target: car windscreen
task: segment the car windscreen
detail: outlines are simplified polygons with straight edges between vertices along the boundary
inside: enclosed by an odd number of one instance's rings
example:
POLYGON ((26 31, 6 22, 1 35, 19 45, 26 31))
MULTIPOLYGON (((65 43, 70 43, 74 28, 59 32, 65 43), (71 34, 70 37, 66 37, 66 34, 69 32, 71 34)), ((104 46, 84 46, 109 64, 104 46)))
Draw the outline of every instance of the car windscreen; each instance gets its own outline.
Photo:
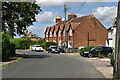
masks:
POLYGON ((37 47, 42 47, 40 46, 34 46, 37 47))
POLYGON ((56 49, 58 48, 56 47, 50 47, 56 49))

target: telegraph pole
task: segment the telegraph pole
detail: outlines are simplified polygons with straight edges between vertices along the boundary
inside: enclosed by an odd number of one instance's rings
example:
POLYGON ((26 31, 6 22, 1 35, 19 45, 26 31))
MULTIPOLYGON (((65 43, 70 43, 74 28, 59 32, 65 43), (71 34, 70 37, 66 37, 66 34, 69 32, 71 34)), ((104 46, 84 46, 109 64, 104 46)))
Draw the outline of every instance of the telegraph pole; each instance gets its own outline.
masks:
POLYGON ((64 13, 65 23, 66 25, 66 13, 67 11, 66 4, 64 4, 64 13))
MULTIPOLYGON (((66 48, 68 43, 67 42, 67 32, 64 28, 65 32, 65 52, 67 52, 67 48, 66 48)), ((65 29, 66 27, 66 15, 67 11, 66 4, 64 4, 64 12, 65 24, 65 29)))
POLYGON ((113 77, 119 79, 120 79, 120 0, 119 0, 118 5, 117 18, 117 23, 116 36, 116 40, 115 53, 115 57, 114 68, 113 77))

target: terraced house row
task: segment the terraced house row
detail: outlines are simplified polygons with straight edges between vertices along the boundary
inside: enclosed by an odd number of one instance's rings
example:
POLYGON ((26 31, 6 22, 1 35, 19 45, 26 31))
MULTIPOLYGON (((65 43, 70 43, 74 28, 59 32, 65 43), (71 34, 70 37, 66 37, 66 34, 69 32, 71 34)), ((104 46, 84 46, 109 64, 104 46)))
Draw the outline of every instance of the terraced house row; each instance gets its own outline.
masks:
POLYGON ((98 19, 96 19, 96 17, 92 15, 88 15, 80 17, 78 17, 73 13, 72 13, 68 15, 68 20, 64 21, 62 21, 62 18, 60 16, 56 17, 56 24, 52 26, 46 28, 45 35, 45 39, 48 43, 48 41, 55 42, 59 43, 58 44, 58 46, 65 46, 63 45, 67 44, 68 48, 76 48, 90 46, 104 46, 106 45, 106 41, 108 36, 108 32, 106 28, 102 25, 98 19))

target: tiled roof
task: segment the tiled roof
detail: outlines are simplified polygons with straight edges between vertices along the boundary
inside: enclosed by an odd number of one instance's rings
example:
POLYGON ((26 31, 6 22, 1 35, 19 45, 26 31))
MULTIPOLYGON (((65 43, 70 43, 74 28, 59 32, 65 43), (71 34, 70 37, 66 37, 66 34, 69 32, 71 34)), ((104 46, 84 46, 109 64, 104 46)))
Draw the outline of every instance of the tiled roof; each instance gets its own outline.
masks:
MULTIPOLYGON (((89 18, 89 17, 93 17, 93 15, 88 15, 86 16, 78 17, 71 20, 66 20, 66 23, 75 22, 73 23, 78 23, 83 21, 89 18)), ((57 24, 65 24, 65 21, 61 21, 57 24)))
POLYGON ((47 30, 47 32, 49 32, 51 28, 52 27, 48 27, 47 30))
POLYGON ((64 28, 64 24, 60 24, 59 27, 60 25, 60 30, 61 32, 64 28))
POLYGON ((51 26, 51 30, 49 31, 53 32, 54 28, 54 26, 51 26))
POLYGON ((57 32, 59 28, 59 25, 55 25, 55 31, 57 32))
POLYGON ((67 32, 69 30, 70 24, 66 24, 65 29, 67 32))
MULTIPOLYGON (((68 30, 69 28, 70 26, 72 30, 73 30, 77 29, 78 25, 79 25, 86 20, 90 18, 96 18, 92 15, 89 15, 85 16, 74 18, 70 20, 66 20, 66 23, 65 30, 68 30)), ((65 21, 61 21, 54 26, 55 27, 55 31, 58 31, 59 28, 59 26, 61 31, 64 29, 65 21)), ((52 32, 53 31, 53 27, 51 27, 52 32)), ((49 31, 49 27, 48 30, 46 31, 49 31)))
POLYGON ((80 23, 71 23, 71 29, 73 30, 77 29, 78 25, 80 25, 80 23))

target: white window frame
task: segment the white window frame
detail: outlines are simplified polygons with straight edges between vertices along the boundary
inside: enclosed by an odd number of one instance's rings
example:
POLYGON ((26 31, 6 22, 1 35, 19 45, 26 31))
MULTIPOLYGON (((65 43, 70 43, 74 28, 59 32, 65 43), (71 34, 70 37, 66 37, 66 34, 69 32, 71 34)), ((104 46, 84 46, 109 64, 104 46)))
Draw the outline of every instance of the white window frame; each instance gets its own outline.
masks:
POLYGON ((70 36, 72 36, 72 30, 70 30, 70 36))
POLYGON ((48 32, 46 32, 46 37, 48 37, 48 32))
POLYGON ((65 37, 65 31, 64 29, 63 34, 65 37))
POLYGON ((54 32, 54 37, 56 37, 56 32, 54 32))
POLYGON ((52 32, 50 32, 50 37, 52 37, 52 32))
POLYGON ((61 31, 59 31, 59 38, 61 35, 61 31))

